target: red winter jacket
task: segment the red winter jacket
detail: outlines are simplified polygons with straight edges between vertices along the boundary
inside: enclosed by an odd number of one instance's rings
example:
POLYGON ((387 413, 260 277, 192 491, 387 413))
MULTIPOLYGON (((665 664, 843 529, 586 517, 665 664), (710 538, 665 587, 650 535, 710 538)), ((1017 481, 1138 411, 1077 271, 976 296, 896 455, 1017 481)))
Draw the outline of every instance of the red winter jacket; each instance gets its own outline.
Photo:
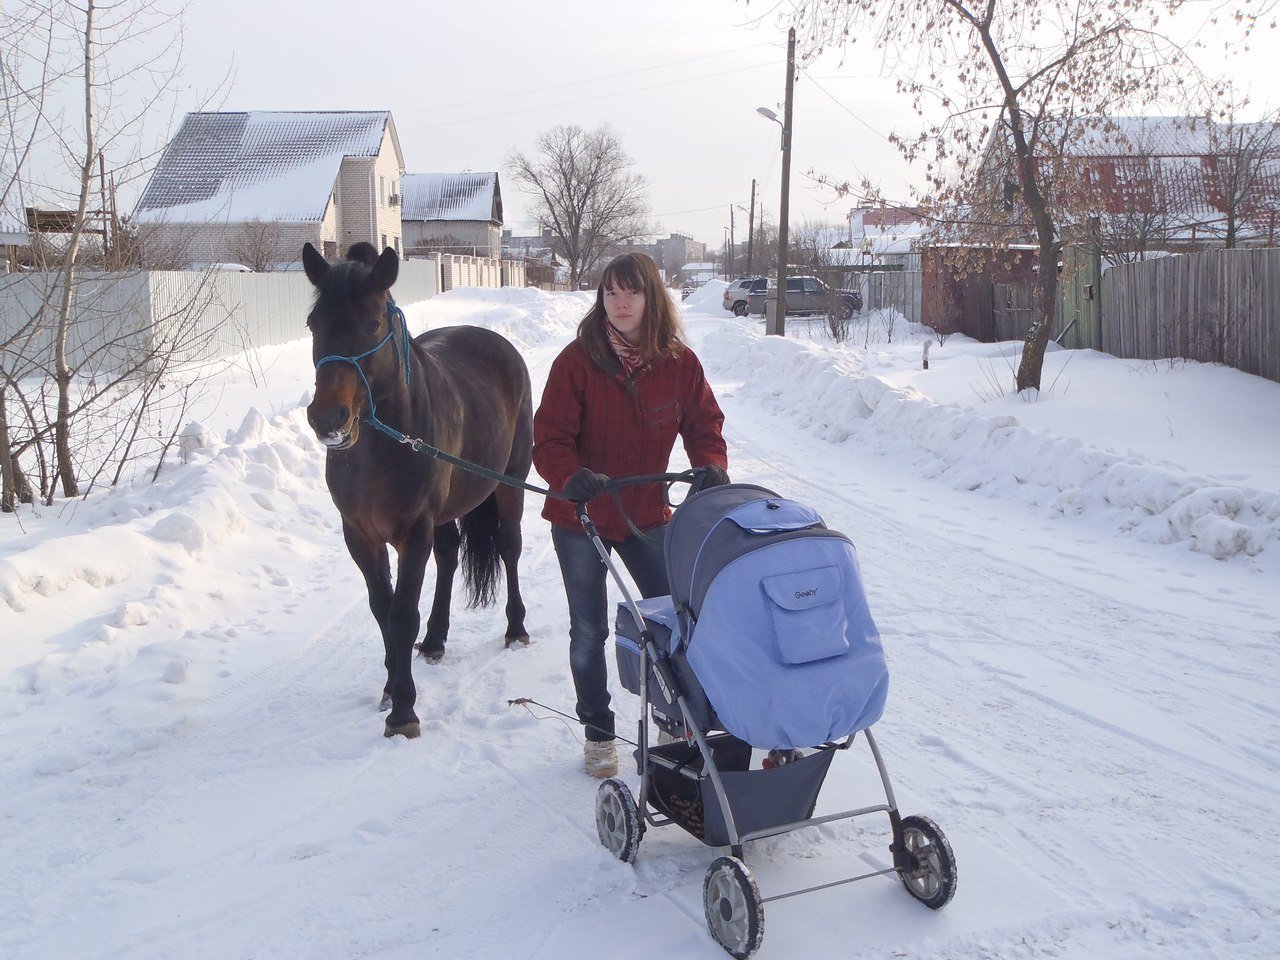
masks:
MULTIPOLYGON (((696 355, 686 345, 674 356, 669 351, 627 378, 612 351, 599 351, 595 359, 580 340, 573 341, 553 361, 540 404, 534 416, 533 465, 552 490, 560 492, 571 476, 583 466, 613 478, 668 472, 670 455, 679 434, 692 467, 714 464, 727 469, 727 452, 721 429, 724 418, 696 355)), ((640 484, 619 489, 623 506, 638 529, 646 530, 668 520, 670 515, 660 484, 640 484)), ((604 494, 590 502, 589 512, 602 538, 621 542, 630 532, 612 494, 604 494)), ((554 525, 582 531, 573 502, 547 497, 542 515, 554 525)))

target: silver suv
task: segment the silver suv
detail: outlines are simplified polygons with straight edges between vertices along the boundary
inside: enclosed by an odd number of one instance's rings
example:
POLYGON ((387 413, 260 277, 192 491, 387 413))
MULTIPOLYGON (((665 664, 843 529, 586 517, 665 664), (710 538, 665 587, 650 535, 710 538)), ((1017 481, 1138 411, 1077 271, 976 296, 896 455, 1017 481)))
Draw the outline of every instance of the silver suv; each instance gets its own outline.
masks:
MULTIPOLYGON (((862 294, 857 290, 839 291, 833 290, 816 277, 787 277, 786 282, 786 316, 797 316, 827 314, 834 308, 839 319, 846 320, 863 308, 862 294)), ((753 289, 749 295, 747 309, 750 315, 764 316, 768 293, 773 288, 770 284, 758 290, 753 289)))
POLYGON ((763 293, 767 287, 767 279, 763 277, 737 279, 728 285, 723 294, 723 308, 737 316, 744 316, 748 313, 749 299, 750 295, 758 291, 763 293))

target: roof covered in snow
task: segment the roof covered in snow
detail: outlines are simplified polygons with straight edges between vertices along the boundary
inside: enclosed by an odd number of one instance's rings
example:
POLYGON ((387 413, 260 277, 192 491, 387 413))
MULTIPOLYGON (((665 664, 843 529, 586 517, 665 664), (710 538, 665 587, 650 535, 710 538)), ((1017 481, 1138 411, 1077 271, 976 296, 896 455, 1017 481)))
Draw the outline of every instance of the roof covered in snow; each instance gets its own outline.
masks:
POLYGON ((404 199, 401 215, 403 221, 477 221, 502 223, 503 215, 497 172, 464 173, 406 173, 402 179, 404 199))
POLYGON ((194 112, 186 115, 134 210, 134 218, 141 222, 241 222, 253 220, 317 221, 323 218, 344 157, 376 157, 388 129, 401 170, 403 160, 390 111, 221 112, 194 112))

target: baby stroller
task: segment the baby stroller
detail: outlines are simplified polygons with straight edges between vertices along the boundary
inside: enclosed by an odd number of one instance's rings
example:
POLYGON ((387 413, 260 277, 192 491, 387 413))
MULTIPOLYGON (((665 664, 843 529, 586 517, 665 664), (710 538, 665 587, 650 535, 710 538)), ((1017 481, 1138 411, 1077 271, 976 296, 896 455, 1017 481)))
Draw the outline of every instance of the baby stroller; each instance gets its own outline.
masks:
POLYGON ((620 683, 642 701, 635 755, 640 782, 638 799, 620 777, 603 781, 597 794, 596 821, 600 842, 622 861, 633 862, 646 826, 678 825, 705 844, 730 849, 711 863, 703 881, 703 905, 710 935, 733 957, 748 957, 762 944, 764 903, 874 876, 897 874, 910 895, 937 910, 954 896, 957 875, 953 853, 942 831, 928 817, 899 815, 885 767, 870 727, 881 717, 889 685, 880 639, 867 605, 852 542, 828 528, 814 509, 753 484, 730 484, 699 491, 700 471, 611 480, 605 489, 642 482, 691 483, 691 490, 666 529, 665 553, 671 596, 638 600, 632 599, 582 503, 577 514, 625 598, 616 611, 615 648, 620 683), (892 830, 892 868, 763 898, 743 859, 744 843, 809 826, 876 813, 886 813, 892 830), (818 817, 812 815, 833 757, 850 747, 861 732, 883 784, 885 802, 818 817), (650 718, 666 742, 650 743, 650 718), (752 770, 753 749, 769 754, 752 770))

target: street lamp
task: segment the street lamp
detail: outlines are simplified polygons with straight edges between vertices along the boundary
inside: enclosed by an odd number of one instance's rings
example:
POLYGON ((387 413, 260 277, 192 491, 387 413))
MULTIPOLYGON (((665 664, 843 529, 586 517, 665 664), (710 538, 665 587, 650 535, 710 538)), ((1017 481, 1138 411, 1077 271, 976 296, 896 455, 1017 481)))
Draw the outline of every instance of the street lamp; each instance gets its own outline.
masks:
POLYGON ((792 107, 795 69, 795 31, 792 27, 788 33, 788 45, 784 111, 784 117, 781 121, 775 112, 765 107, 757 107, 757 113, 769 120, 779 124, 782 131, 782 155, 781 194, 779 220, 779 255, 777 280, 770 302, 773 313, 766 315, 766 334, 785 336, 785 288, 787 263, 790 161, 792 122, 792 107))

